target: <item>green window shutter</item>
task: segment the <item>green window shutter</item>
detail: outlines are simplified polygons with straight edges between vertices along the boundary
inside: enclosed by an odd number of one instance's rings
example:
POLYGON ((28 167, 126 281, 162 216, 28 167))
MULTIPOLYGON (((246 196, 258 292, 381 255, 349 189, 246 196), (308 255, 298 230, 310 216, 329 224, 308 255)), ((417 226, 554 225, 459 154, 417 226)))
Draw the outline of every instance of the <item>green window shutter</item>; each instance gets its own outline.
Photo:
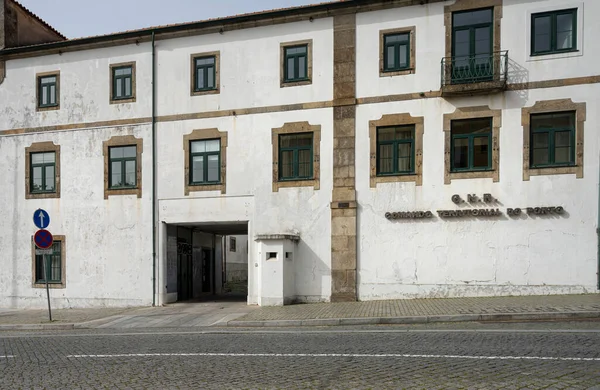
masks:
POLYGON ((377 157, 376 168, 378 176, 392 175, 415 174, 415 125, 406 125, 404 126, 397 126, 381 127, 377 129, 377 157))

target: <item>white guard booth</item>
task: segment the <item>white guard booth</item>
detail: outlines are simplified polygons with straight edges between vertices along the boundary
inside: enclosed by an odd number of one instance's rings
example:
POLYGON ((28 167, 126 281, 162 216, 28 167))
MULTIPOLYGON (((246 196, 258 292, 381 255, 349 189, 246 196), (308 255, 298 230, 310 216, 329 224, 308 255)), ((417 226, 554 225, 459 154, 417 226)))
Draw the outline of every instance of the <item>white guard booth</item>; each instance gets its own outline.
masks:
POLYGON ((294 257, 297 251, 297 245, 300 239, 299 235, 287 234, 264 234, 254 237, 257 243, 258 257, 258 280, 259 292, 258 297, 260 306, 282 306, 293 302, 296 294, 295 290, 294 257))

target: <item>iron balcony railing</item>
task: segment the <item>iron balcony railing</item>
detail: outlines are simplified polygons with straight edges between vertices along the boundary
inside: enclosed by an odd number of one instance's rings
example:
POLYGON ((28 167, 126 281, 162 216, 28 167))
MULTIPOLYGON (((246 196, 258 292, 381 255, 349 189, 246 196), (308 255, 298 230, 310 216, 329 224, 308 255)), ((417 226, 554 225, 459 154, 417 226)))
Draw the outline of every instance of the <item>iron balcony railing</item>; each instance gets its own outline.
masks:
POLYGON ((468 84, 484 82, 495 82, 506 83, 508 64, 508 51, 502 51, 489 54, 480 54, 469 56, 464 56, 444 57, 441 62, 441 67, 442 87, 451 85, 464 84, 468 84))

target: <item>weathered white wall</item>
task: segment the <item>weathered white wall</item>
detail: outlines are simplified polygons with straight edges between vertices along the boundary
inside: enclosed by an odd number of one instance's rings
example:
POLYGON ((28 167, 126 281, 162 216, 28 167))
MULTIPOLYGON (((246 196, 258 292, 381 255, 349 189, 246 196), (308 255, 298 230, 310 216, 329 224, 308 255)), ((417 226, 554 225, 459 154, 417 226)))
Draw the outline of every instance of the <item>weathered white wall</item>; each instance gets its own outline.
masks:
POLYGON ((58 55, 51 55, 6 61, 6 77, 0 88, 0 130, 104 121, 124 119, 151 117, 151 46, 147 43, 136 45, 130 45, 92 50, 69 52, 58 55), (136 61, 136 102, 132 103, 110 104, 110 64, 136 61), (36 73, 48 72, 60 70, 60 109, 36 112, 36 73))
POLYGON ((31 236, 37 231, 32 219, 35 209, 42 208, 49 212, 51 220, 48 230, 54 235, 66 235, 66 289, 50 289, 53 308, 75 307, 147 305, 152 303, 152 259, 151 178, 149 174, 151 166, 150 145, 144 141, 142 185, 142 199, 134 195, 104 197, 104 162, 102 142, 113 136, 130 134, 147 139, 150 133, 149 126, 91 129, 76 131, 50 132, 19 136, 0 136, 0 164, 5 174, 0 182, 4 211, 0 220, 0 281, 0 307, 27 308, 46 308, 46 289, 33 288, 31 236), (60 145, 61 199, 25 199, 25 148, 36 142, 52 141, 60 145))
MULTIPOLYGON (((452 0, 446 2, 361 13, 357 13, 357 84, 356 89, 358 97, 389 95, 439 90, 441 79, 441 61, 445 55, 445 45, 444 6, 455 3, 452 0), (415 26, 416 44, 416 74, 387 77, 379 77, 379 30, 415 26)), ((595 15, 600 14, 600 2, 580 0, 552 0, 536 1, 504 0, 502 9, 501 50, 508 50, 509 64, 508 82, 515 83, 597 75, 597 59, 600 55, 600 46, 596 44, 594 37, 600 36, 600 24, 595 22, 595 15), (530 57, 530 25, 531 13, 578 7, 578 34, 578 52, 565 54, 534 57, 530 57)))
POLYGON ((243 281, 248 279, 248 235, 233 235, 231 236, 226 236, 224 241, 226 249, 225 253, 226 269, 226 278, 228 282, 233 281, 243 281), (235 238, 236 242, 236 251, 231 251, 231 238, 235 238))
POLYGON ((592 292, 596 290, 597 254, 598 173, 599 138, 595 130, 600 119, 597 112, 599 87, 594 85, 507 93, 490 97, 423 100, 359 106, 357 111, 356 172, 358 201, 359 291, 360 300, 412 297, 432 297, 535 294, 592 292), (530 181, 522 181, 523 147, 523 132, 521 124, 521 107, 533 105, 537 101, 572 97, 574 102, 587 102, 584 149, 584 177, 577 180, 574 175, 531 176, 530 181), (495 183, 490 179, 470 179, 452 180, 451 185, 444 185, 444 151, 443 114, 454 112, 455 107, 488 105, 493 109, 502 109, 502 126, 500 130, 500 181, 495 183), (376 189, 369 188, 369 149, 368 122, 392 113, 409 113, 414 116, 424 116, 423 185, 418 187, 413 183, 392 183, 378 184, 376 189), (567 212, 562 217, 505 217, 489 219, 439 219, 435 210, 459 208, 450 200, 453 193, 463 196, 490 193, 501 201, 499 208, 538 206, 563 206, 567 212), (432 210, 436 218, 429 220, 403 220, 389 221, 383 216, 387 211, 432 210))

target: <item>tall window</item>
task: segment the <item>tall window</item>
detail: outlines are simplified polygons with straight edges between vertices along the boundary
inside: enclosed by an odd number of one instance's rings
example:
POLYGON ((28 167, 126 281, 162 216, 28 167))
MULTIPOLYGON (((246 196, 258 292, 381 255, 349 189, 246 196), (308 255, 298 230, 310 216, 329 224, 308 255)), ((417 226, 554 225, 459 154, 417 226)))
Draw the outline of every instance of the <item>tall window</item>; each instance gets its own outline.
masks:
POLYGON ((126 188, 135 188, 137 184, 137 149, 135 145, 131 146, 127 146, 109 147, 109 188, 113 189, 126 188))
POLYGON ((562 112, 558 113, 532 114, 530 120, 531 125, 530 156, 530 163, 531 167, 540 167, 573 165, 575 162, 575 112, 562 112))
POLYGON ((576 34, 577 12, 576 8, 575 9, 564 10, 533 14, 532 19, 531 48, 532 55, 539 55, 564 52, 576 50, 576 34))
POLYGON ((216 56, 206 56, 204 57, 200 57, 194 58, 195 73, 194 74, 194 91, 203 91, 212 90, 216 89, 216 65, 215 67, 216 60, 216 56))
POLYGON ((201 184, 214 184, 220 182, 220 139, 213 139, 211 140, 198 140, 190 142, 190 153, 191 167, 190 184, 196 185, 201 184))
POLYGON ((377 128, 377 175, 407 174, 414 173, 415 145, 415 125, 409 125, 407 126, 400 126, 377 128))
POLYGON ((40 284, 46 282, 46 275, 49 275, 48 282, 50 284, 58 284, 63 283, 62 278, 62 266, 61 245, 61 241, 55 240, 51 248, 53 253, 50 255, 35 255, 35 282, 40 284))
POLYGON ((493 46, 493 8, 456 12, 452 15, 452 83, 476 82, 489 80, 493 75, 493 58, 492 54, 493 46))
POLYGON ((56 191, 56 152, 38 152, 36 153, 30 153, 30 188, 32 193, 51 193, 56 191))
POLYGON ((452 171, 463 171, 486 170, 491 169, 492 165, 492 152, 491 148, 492 130, 492 118, 475 118, 477 119, 455 120, 451 121, 451 167, 452 171))
POLYGON ((301 133, 297 134, 283 134, 279 135, 279 180, 289 180, 308 179, 312 178, 313 170, 313 133, 301 133))
POLYGON ((50 107, 54 107, 59 105, 58 101, 57 86, 57 79, 58 79, 56 75, 38 76, 38 107, 43 108, 50 107))
POLYGON ((284 59, 284 81, 287 82, 302 81, 308 79, 308 45, 301 45, 297 46, 284 47, 285 58, 284 59))
POLYGON ((127 66, 112 67, 113 89, 113 100, 128 99, 133 97, 133 67, 129 65, 127 66))
POLYGON ((410 32, 402 33, 384 35, 384 72, 388 72, 409 69, 410 67, 410 32))

